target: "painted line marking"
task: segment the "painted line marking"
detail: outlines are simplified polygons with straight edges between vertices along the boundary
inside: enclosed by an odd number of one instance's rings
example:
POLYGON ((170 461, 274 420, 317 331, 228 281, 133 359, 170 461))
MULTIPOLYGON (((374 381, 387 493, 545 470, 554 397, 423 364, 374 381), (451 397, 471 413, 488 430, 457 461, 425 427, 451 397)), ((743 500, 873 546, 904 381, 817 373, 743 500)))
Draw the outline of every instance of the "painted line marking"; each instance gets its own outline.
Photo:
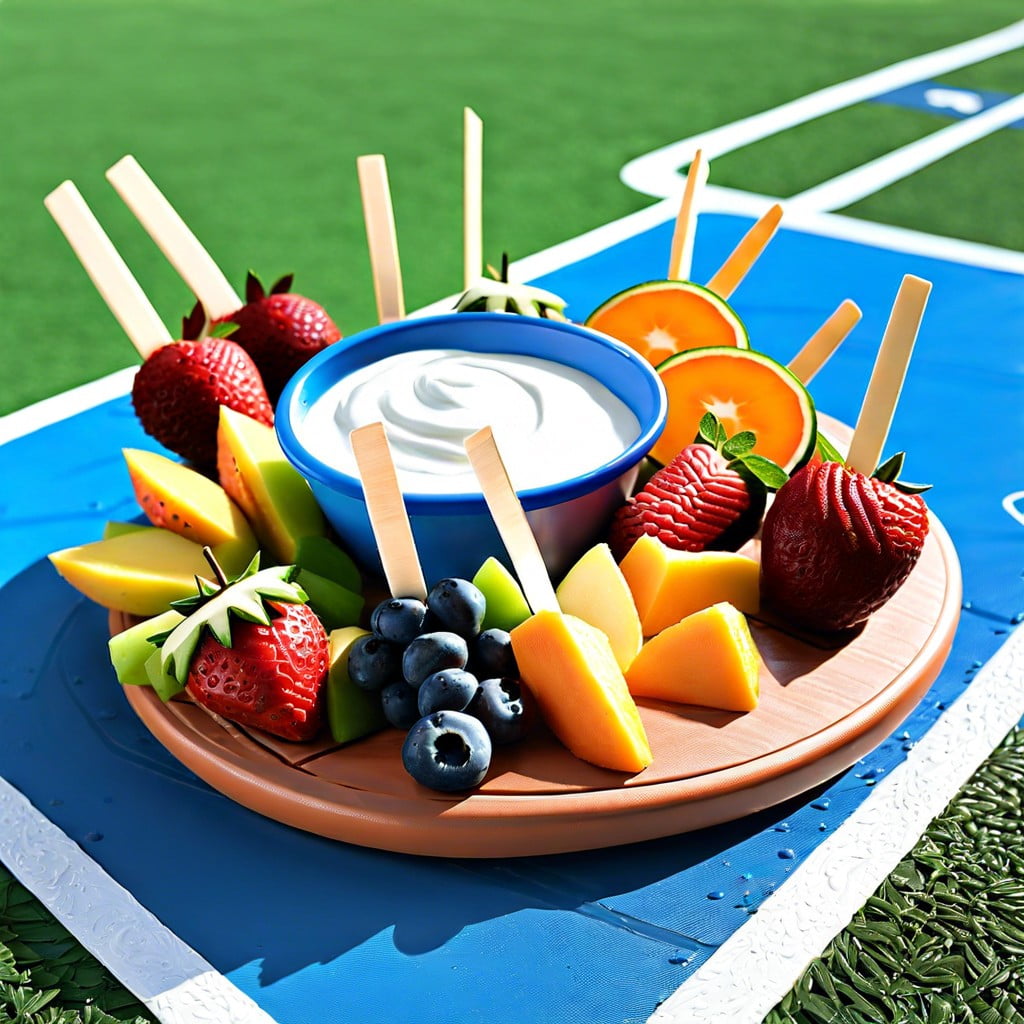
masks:
POLYGON ((926 732, 901 763, 876 785, 870 797, 848 817, 839 829, 807 856, 799 870, 682 985, 649 1017, 649 1024, 758 1024, 793 987, 807 966, 851 919, 1012 728, 1024 717, 1024 631, 1016 630, 946 713, 926 732))
POLYGON ((703 149, 706 158, 711 160, 811 120, 902 87, 977 63, 1024 46, 1024 20, 999 30, 931 53, 910 58, 855 78, 822 89, 782 105, 664 146, 629 161, 620 172, 620 180, 628 187, 640 193, 662 198, 679 195, 684 181, 679 169, 689 163, 697 149, 703 149))
POLYGON ((164 1024, 274 1024, 272 1017, 169 930, 63 832, 35 808, 19 791, 0 777, 0 859, 18 880, 116 977, 164 1024))

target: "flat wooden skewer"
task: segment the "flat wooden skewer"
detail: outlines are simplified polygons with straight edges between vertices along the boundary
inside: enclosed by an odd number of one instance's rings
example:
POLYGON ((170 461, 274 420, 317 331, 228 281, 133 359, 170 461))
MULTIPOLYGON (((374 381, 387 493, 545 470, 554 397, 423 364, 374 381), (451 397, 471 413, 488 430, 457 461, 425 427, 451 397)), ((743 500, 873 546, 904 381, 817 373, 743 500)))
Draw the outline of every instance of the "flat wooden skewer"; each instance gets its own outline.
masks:
POLYGON ((174 208, 132 155, 127 155, 107 170, 106 177, 202 305, 210 321, 226 317, 241 309, 243 303, 223 273, 174 208))
POLYGON ((517 574, 525 597, 533 612, 561 610, 535 537, 530 527, 521 503, 513 488, 490 427, 484 427, 466 439, 464 446, 483 493, 490 512, 517 574))
POLYGON ((876 468, 889 431, 932 285, 929 281, 907 274, 901 282, 879 350, 850 445, 847 466, 866 475, 872 474, 876 468))
POLYGON ((862 312, 855 302, 846 298, 817 330, 788 364, 788 368, 805 386, 809 383, 861 319, 862 312))
POLYGON ((482 203, 483 145, 483 120, 470 108, 466 106, 463 113, 463 233, 464 264, 463 285, 466 290, 475 285, 482 275, 483 254, 482 247, 483 222, 482 203))
POLYGON ((136 280, 72 182, 66 180, 45 198, 44 204, 64 234, 93 283, 143 360, 156 350, 174 340, 136 280))
POLYGON ((427 589, 383 424, 376 422, 350 432, 350 441, 359 471, 371 524, 381 558, 385 576, 392 596, 426 599, 427 589))
POLYGON ((695 233, 700 201, 700 194, 709 176, 710 164, 703 159, 703 150, 697 149, 688 170, 679 211, 676 219, 667 274, 668 280, 690 280, 695 233))
POLYGON ((773 204, 753 225, 719 269, 707 283, 707 288, 725 299, 729 298, 752 267, 776 232, 782 216, 782 207, 778 204, 773 204))
POLYGON ((380 154, 357 157, 357 166, 379 323, 387 323, 403 319, 405 315, 404 297, 394 216, 385 158, 380 154))

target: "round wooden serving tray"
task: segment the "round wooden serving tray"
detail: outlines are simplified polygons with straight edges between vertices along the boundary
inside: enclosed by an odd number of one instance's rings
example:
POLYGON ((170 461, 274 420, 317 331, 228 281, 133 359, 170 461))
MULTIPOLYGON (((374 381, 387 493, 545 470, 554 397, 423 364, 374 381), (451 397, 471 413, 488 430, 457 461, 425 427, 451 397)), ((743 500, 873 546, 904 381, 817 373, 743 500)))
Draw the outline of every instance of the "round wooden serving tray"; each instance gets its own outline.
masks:
MULTIPOLYGON (((652 765, 631 778, 578 761, 545 731, 512 748, 497 751, 484 784, 468 795, 446 796, 422 788, 405 773, 399 756, 404 734, 391 729, 344 747, 328 741, 297 745, 219 721, 185 700, 162 703, 150 687, 124 687, 129 702, 155 737, 181 762, 229 798, 274 819, 327 837, 376 848, 421 855, 461 857, 512 857, 606 847, 690 831, 747 815, 804 792, 852 765, 891 734, 924 696, 949 653, 961 609, 961 578, 955 550, 943 526, 932 516, 930 533, 917 566, 899 592, 855 635, 833 644, 760 619, 750 623, 762 659, 760 707, 744 715, 642 699, 641 714, 655 756, 652 765)), ((110 629, 122 630, 130 621, 114 611, 110 629)))

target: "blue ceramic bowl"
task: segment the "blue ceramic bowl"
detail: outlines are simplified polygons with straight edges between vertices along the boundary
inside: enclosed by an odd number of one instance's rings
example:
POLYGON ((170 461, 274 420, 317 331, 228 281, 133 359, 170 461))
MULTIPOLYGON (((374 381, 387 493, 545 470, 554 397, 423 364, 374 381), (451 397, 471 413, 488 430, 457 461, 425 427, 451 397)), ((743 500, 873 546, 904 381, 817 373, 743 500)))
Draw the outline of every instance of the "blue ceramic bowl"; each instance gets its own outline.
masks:
MULTIPOLYGON (((635 482, 640 463, 664 428, 668 404, 660 379, 648 363, 626 345, 576 324, 501 313, 461 313, 409 319, 363 331, 318 353, 291 379, 281 396, 276 415, 277 434, 285 455, 307 480, 325 514, 352 555, 373 573, 382 571, 359 478, 336 469, 309 451, 302 441, 302 423, 311 406, 330 387, 358 368, 397 353, 425 349, 453 349, 530 356, 553 360, 584 371, 605 386, 631 409, 640 423, 640 436, 617 456, 593 471, 550 485, 518 492, 552 577, 557 580, 598 537, 635 482)), ((407 509, 427 585, 447 576, 471 577, 490 554, 508 563, 507 555, 480 492, 451 495, 404 493, 407 509)))

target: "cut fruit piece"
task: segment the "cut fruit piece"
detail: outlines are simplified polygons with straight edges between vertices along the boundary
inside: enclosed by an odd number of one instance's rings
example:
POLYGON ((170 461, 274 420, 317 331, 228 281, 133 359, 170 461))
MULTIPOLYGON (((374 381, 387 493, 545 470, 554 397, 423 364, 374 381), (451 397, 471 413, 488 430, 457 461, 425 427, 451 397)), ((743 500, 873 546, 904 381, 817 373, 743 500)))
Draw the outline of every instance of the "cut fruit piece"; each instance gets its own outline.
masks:
POLYGON ((148 640, 175 627, 184 617, 179 611, 169 609, 160 614, 136 624, 111 637, 108 642, 109 653, 118 681, 123 685, 149 685, 145 668, 147 661, 154 652, 159 653, 158 648, 148 640))
POLYGON ((640 650, 643 642, 640 620, 631 592, 607 544, 598 544, 585 553, 571 569, 557 589, 556 595, 563 612, 576 617, 600 630, 608 637, 618 665, 625 672, 640 650))
POLYGON ((208 545, 215 550, 217 559, 228 575, 237 575, 248 565, 257 550, 256 537, 241 510, 220 485, 191 468, 157 453, 135 449, 122 449, 137 501, 152 525, 167 529, 201 546, 208 545))
POLYGON ((498 628, 509 632, 530 617, 531 612, 519 584, 507 568, 493 556, 488 558, 474 576, 472 582, 484 595, 486 603, 485 614, 481 630, 498 628))
POLYGON ((218 431, 218 474, 222 487, 240 506, 254 529, 261 546, 276 564, 295 565, 298 542, 305 537, 326 535, 326 525, 323 515, 307 483, 285 458, 272 428, 222 405, 218 431))
POLYGON ((560 741, 578 758, 605 768, 634 773, 648 766, 653 757, 634 701, 605 634, 577 618, 552 611, 541 611, 511 631, 513 649, 522 679, 535 698, 545 721, 560 741))
POLYGON ((653 636, 689 615, 720 602, 727 601, 746 614, 756 614, 759 607, 759 566, 755 561, 737 553, 714 551, 692 552, 670 549, 655 537, 644 534, 635 542, 620 567, 632 593, 641 621, 644 636, 653 636))
POLYGON ((148 683, 164 703, 179 693, 184 692, 185 686, 179 682, 172 672, 165 666, 161 651, 157 649, 146 659, 144 668, 148 683))
POLYGON ((295 563, 300 567, 337 583, 348 590, 357 593, 362 592, 362 581, 360 573, 355 563, 349 555, 325 536, 307 536, 299 539, 296 550, 295 563))
POLYGON ((131 521, 126 522, 120 521, 109 521, 105 523, 101 539, 109 539, 116 536, 120 536, 128 533, 135 532, 149 528, 149 524, 131 521))
POLYGON ((104 607, 149 617, 166 611, 171 602, 193 595, 196 589, 195 577, 209 578, 210 570, 201 547, 167 530, 153 527, 56 552, 48 556, 60 575, 84 595, 104 607))
POLYGON ((750 344, 744 324, 726 301, 706 288, 691 282, 665 280, 644 283, 625 290, 608 299, 587 318, 585 325, 624 342, 656 366, 675 354, 706 346, 732 346, 746 350, 750 344))
POLYGON ((759 656, 744 615, 730 603, 721 602, 687 617, 662 631, 647 643, 625 675, 631 694, 680 703, 693 704, 730 711, 745 712, 757 708, 759 692, 759 656))
POLYGON ((717 346, 681 353, 658 365, 658 371, 668 396, 668 414, 665 428, 651 452, 652 457, 665 465, 696 437, 701 419, 708 412, 714 413, 730 436, 745 430, 753 431, 756 436, 756 453, 775 462, 788 473, 803 465, 813 454, 816 436, 816 415, 810 395, 798 379, 782 364, 759 352, 725 346, 717 346))
POLYGON ((360 637, 370 635, 364 630, 354 625, 330 632, 330 666, 327 687, 327 710, 330 730, 334 740, 339 743, 347 743, 384 728, 388 724, 383 713, 379 694, 369 692, 356 685, 351 679, 348 672, 348 661, 351 648, 360 637))
POLYGON ((325 630, 329 632, 339 628, 356 624, 359 620, 365 600, 362 595, 351 591, 330 579, 326 578, 307 569, 300 569, 296 581, 308 596, 310 606, 324 625, 325 630))

